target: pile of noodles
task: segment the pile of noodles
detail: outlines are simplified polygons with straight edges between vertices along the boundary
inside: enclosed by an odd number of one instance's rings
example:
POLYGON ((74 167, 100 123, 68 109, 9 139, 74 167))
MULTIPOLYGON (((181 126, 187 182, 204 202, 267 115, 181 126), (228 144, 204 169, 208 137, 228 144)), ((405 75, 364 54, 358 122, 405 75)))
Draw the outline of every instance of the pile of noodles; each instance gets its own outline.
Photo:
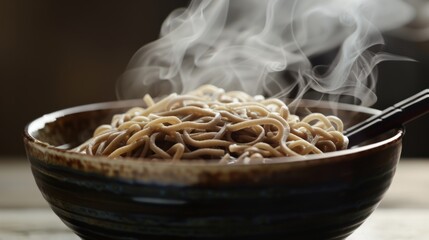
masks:
POLYGON ((290 114, 287 106, 281 100, 273 98, 266 99, 261 96, 250 96, 244 92, 236 91, 226 92, 222 89, 209 85, 205 85, 185 95, 172 94, 155 103, 149 94, 143 98, 147 108, 135 107, 122 114, 115 115, 110 125, 101 125, 92 133, 94 137, 71 151, 94 155, 102 155, 110 158, 129 157, 151 159, 177 160, 184 159, 216 159, 223 163, 249 163, 262 162, 267 158, 304 155, 347 149, 348 139, 342 134, 343 124, 339 118, 318 113, 312 113, 300 120, 298 116, 290 114))

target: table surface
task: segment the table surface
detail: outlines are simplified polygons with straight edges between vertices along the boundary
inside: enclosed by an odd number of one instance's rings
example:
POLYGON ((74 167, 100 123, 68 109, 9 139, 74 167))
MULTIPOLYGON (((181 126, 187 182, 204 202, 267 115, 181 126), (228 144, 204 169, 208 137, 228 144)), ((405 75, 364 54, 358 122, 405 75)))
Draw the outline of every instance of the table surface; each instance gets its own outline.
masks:
MULTIPOLYGON (((401 159, 392 185, 378 208, 361 227, 356 230, 347 240, 402 240, 406 239, 421 240, 429 240, 429 173, 429 159, 401 159)), ((18 158, 0 159, 0 240, 12 240, 29 239, 33 240, 66 239, 80 239, 70 231, 50 209, 38 190, 33 179, 28 162, 18 158)))

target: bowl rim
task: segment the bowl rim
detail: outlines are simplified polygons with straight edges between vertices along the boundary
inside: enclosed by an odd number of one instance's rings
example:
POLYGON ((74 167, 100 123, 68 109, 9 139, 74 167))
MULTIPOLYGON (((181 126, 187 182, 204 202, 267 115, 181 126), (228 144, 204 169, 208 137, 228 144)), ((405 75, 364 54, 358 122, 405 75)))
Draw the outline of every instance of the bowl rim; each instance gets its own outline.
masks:
MULTIPOLYGON (((129 100, 111 101, 88 104, 67 108, 52 112, 35 119, 26 125, 24 132, 24 138, 39 147, 48 149, 54 153, 67 155, 71 157, 78 157, 83 160, 104 162, 104 160, 111 161, 104 156, 95 156, 72 152, 62 149, 39 140, 31 134, 45 126, 45 124, 53 122, 57 119, 65 116, 78 113, 102 110, 126 108, 130 108, 136 106, 144 106, 142 99, 131 99, 129 100)), ((395 134, 383 140, 362 146, 355 147, 348 149, 327 153, 302 156, 270 158, 261 163, 253 163, 244 165, 253 165, 298 162, 303 162, 341 157, 357 154, 363 152, 383 146, 393 144, 402 138, 404 131, 402 127, 395 129, 395 134)), ((184 159, 179 161, 148 161, 147 159, 125 158, 115 159, 115 162, 148 162, 152 164, 183 165, 189 165, 193 166, 202 164, 205 166, 209 165, 224 166, 232 166, 227 164, 220 164, 216 161, 198 160, 188 160, 184 159)), ((374 115, 380 113, 380 110, 367 107, 343 103, 335 103, 338 110, 346 110, 359 112, 374 115)), ((327 101, 301 100, 305 105, 329 108, 332 103, 327 101)))

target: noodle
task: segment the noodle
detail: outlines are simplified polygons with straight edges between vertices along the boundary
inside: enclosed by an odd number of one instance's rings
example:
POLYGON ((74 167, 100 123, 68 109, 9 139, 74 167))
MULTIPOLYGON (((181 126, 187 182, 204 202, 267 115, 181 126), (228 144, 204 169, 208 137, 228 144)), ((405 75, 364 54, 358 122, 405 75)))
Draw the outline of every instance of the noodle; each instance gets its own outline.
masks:
POLYGON ((157 102, 149 95, 145 95, 143 99, 148 108, 135 107, 122 114, 118 114, 113 117, 111 123, 99 126, 93 133, 93 137, 81 145, 71 150, 77 152, 92 155, 102 155, 113 159, 123 157, 133 157, 149 159, 160 159, 177 161, 181 159, 215 159, 223 164, 263 162, 263 158, 317 154, 346 149, 348 144, 348 139, 342 134, 343 124, 339 118, 334 116, 326 116, 320 113, 312 113, 300 120, 298 116, 291 114, 284 102, 274 98, 266 99, 261 96, 251 96, 243 92, 237 91, 226 92, 222 89, 209 85, 205 85, 185 95, 172 94, 157 102))

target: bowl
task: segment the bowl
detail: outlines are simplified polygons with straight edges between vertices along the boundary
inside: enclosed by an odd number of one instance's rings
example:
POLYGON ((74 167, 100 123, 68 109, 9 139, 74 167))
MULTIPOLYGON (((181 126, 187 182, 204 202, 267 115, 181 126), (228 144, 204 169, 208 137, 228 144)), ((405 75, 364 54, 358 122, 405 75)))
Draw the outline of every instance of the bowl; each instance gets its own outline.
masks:
MULTIPOLYGON (((43 196, 64 223, 83 239, 260 239, 264 237, 268 239, 343 239, 350 235, 376 208, 392 181, 401 150, 403 129, 396 129, 369 140, 358 147, 337 152, 300 157, 288 157, 272 159, 262 164, 236 165, 224 165, 202 161, 151 161, 143 159, 112 159, 69 152, 66 149, 85 141, 99 124, 110 122, 111 115, 124 111, 130 107, 140 105, 140 101, 131 100, 87 105, 54 112, 33 121, 25 129, 24 142, 35 180, 43 196)), ((343 104, 339 104, 336 114, 345 120, 349 126, 379 112, 374 109, 343 104)), ((298 110, 308 110, 331 114, 330 103, 308 104, 304 103, 298 110)))

